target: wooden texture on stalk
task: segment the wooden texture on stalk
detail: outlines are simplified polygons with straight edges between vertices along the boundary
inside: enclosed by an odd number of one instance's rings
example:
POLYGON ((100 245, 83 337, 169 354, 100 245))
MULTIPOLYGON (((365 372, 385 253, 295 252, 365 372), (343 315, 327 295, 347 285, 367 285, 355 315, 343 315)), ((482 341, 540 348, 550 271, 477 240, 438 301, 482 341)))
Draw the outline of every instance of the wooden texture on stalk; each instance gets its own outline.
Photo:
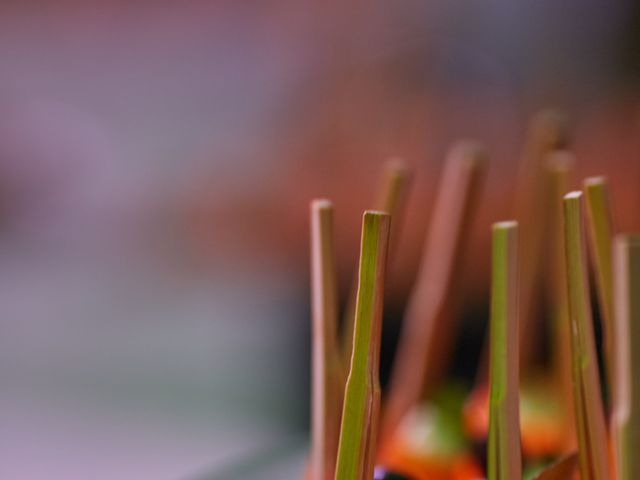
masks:
POLYGON ((612 429, 617 480, 635 480, 640 478, 640 236, 617 236, 614 243, 614 270, 615 312, 614 333, 616 340, 615 373, 612 418, 612 429))
POLYGON ((605 480, 609 479, 608 445, 594 337, 589 292, 589 287, 582 192, 571 192, 565 196, 563 204, 565 229, 565 244, 571 335, 573 394, 579 457, 581 480, 605 480))
MULTIPOLYGON (((376 195, 374 210, 389 213, 391 220, 389 247, 390 257, 392 257, 402 223, 411 176, 411 172, 408 165, 401 158, 393 158, 386 161, 381 187, 376 195)), ((353 344, 353 338, 358 281, 356 274, 354 278, 345 309, 341 339, 341 347, 345 369, 349 369, 353 344)))
POLYGON ((488 480, 521 480, 522 476, 519 404, 518 277, 518 258, 517 254, 518 226, 516 222, 500 222, 493 225, 492 244, 492 282, 490 334, 490 399, 488 445, 488 480))
POLYGON ((311 250, 312 328, 312 378, 311 457, 310 466, 311 480, 322 480, 333 479, 337 452, 343 394, 344 373, 337 341, 337 279, 333 227, 333 204, 327 200, 313 200, 310 209, 311 250))
POLYGON ((373 474, 378 416, 380 397, 379 371, 380 340, 386 264, 390 223, 389 215, 382 212, 366 211, 363 218, 362 236, 358 278, 359 282, 356 307, 353 352, 345 391, 335 480, 362 480, 372 478, 373 474))
POLYGON ((429 232, 427 236, 418 275, 407 307, 394 363, 388 399, 384 407, 381 434, 381 438, 389 438, 410 409, 418 403, 430 389, 433 378, 437 378, 438 374, 433 367, 434 351, 438 346, 440 356, 447 356, 446 346, 451 344, 455 329, 447 315, 460 266, 464 242, 476 209, 477 199, 482 181, 486 157, 484 151, 474 142, 458 142, 451 150, 446 161, 435 204, 429 232))

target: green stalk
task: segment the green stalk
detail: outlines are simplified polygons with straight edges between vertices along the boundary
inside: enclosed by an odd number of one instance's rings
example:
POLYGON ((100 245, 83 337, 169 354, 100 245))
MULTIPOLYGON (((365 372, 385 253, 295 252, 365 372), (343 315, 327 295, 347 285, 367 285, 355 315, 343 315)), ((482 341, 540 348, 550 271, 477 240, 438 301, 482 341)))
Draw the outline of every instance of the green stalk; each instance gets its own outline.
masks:
POLYGON ((311 204, 311 269, 312 307, 312 382, 311 451, 310 472, 313 480, 325 480, 333 478, 334 474, 340 424, 344 382, 344 372, 337 341, 337 278, 333 231, 333 204, 327 200, 314 200, 311 204))
POLYGON ((520 480, 522 476, 519 415, 519 388, 518 301, 518 261, 517 257, 518 227, 516 222, 502 222, 493 225, 492 256, 492 289, 490 339, 490 401, 488 447, 488 480, 520 480))
POLYGON ((584 187, 587 216, 587 222, 589 237, 589 249, 594 267, 599 310, 601 315, 604 334, 604 354, 607 377, 606 381, 608 392, 612 393, 614 373, 613 366, 613 357, 615 350, 615 339, 613 331, 613 280, 612 257, 612 242, 614 232, 607 181, 605 177, 592 177, 585 180, 584 187))
POLYGON ((361 249, 359 267, 359 284, 356 305, 354 343, 344 400, 335 480, 364 480, 373 469, 371 464, 374 456, 370 450, 375 447, 376 439, 372 437, 377 430, 376 402, 379 402, 379 375, 377 368, 379 361, 380 341, 385 273, 390 221, 389 215, 385 213, 366 211, 363 218, 361 249))
POLYGON ((637 480, 640 476, 640 457, 638 453, 640 445, 640 293, 640 236, 620 236, 615 239, 614 249, 615 317, 614 330, 617 350, 615 359, 616 371, 612 428, 614 438, 617 480, 637 480))
POLYGON ((572 371, 576 427, 578 439, 581 480, 607 480, 609 473, 607 452, 608 448, 596 354, 590 305, 584 226, 583 201, 583 192, 570 192, 564 199, 565 245, 571 331, 572 371))

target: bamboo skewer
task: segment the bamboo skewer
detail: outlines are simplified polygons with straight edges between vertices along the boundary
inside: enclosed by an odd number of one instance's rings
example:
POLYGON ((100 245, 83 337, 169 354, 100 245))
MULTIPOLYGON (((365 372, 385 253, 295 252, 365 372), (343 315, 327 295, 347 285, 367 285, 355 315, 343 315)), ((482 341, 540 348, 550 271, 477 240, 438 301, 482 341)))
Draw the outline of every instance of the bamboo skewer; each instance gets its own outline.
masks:
POLYGON ((552 351, 552 366, 554 386, 560 396, 563 407, 563 429, 566 434, 567 443, 567 449, 575 448, 575 425, 571 386, 571 356, 569 310, 567 291, 566 268, 563 227, 563 197, 568 190, 569 178, 575 163, 574 155, 565 151, 557 151, 549 155, 546 167, 549 178, 549 198, 550 202, 549 211, 552 236, 551 253, 552 257, 551 268, 551 281, 547 283, 553 318, 552 325, 553 344, 552 351))
POLYGON ((337 451, 344 380, 344 375, 336 337, 337 321, 337 280, 333 233, 333 204, 327 200, 314 200, 311 204, 311 276, 312 298, 312 417, 311 480, 325 480, 333 478, 337 451))
POLYGON ((408 411, 420 401, 430 386, 427 369, 434 347, 435 340, 444 344, 452 333, 451 325, 444 323, 444 317, 452 297, 451 292, 459 269, 461 253, 466 233, 471 223, 480 186, 486 154, 475 143, 461 142, 454 146, 448 156, 435 205, 429 233, 427 237, 419 272, 406 312, 393 369, 388 399, 384 409, 381 437, 389 438, 408 411))
POLYGON ((367 211, 363 218, 362 237, 359 267, 359 283, 355 319, 354 345, 344 399, 335 480, 361 480, 372 478, 373 464, 374 454, 372 450, 376 443, 377 421, 376 410, 379 404, 380 389, 378 372, 384 284, 388 245, 390 218, 387 213, 367 211))
MULTIPOLYGON (((402 223, 403 212, 409 185, 411 174, 409 167, 404 161, 398 158, 393 158, 386 162, 384 175, 381 188, 376 197, 374 210, 389 213, 391 220, 389 247, 390 255, 393 255, 395 245, 397 241, 398 232, 402 223)), ((341 347, 345 369, 348 370, 353 346, 353 339, 358 282, 355 274, 345 309, 341 340, 341 347)))
POLYGON ((589 237, 589 249, 594 267, 598 302, 603 327, 605 368, 607 376, 606 380, 607 390, 611 395, 613 387, 613 357, 615 350, 615 337, 613 331, 613 284, 612 249, 614 230, 607 182, 604 177, 592 177, 585 180, 584 188, 587 216, 587 222, 589 237))
POLYGON ((617 480, 635 480, 640 478, 640 457, 638 450, 640 443, 640 276, 640 236, 617 236, 614 245, 615 327, 616 352, 615 361, 616 370, 612 424, 617 480))
POLYGON ((564 197, 565 247, 567 264, 567 286, 568 290, 571 330, 571 339, 576 427, 578 438, 581 480, 608 480, 609 470, 607 452, 607 441, 593 330, 593 325, 590 308, 585 235, 584 231, 583 196, 582 192, 572 192, 564 197))
POLYGON ((490 402, 488 448, 488 480, 520 480, 522 475, 520 441, 519 392, 518 292, 518 260, 517 255, 518 227, 516 222, 502 222, 493 225, 492 283, 490 363, 490 402))
POLYGON ((516 201, 516 218, 520 226, 520 310, 520 351, 522 372, 526 372, 533 357, 532 345, 535 345, 539 329, 536 321, 540 313, 538 309, 541 287, 541 262, 544 246, 544 232, 547 226, 546 221, 545 201, 548 197, 547 191, 549 187, 544 170, 544 163, 551 152, 564 149, 568 145, 567 121, 563 114, 554 110, 546 110, 535 115, 530 125, 523 153, 523 157, 519 174, 516 201))

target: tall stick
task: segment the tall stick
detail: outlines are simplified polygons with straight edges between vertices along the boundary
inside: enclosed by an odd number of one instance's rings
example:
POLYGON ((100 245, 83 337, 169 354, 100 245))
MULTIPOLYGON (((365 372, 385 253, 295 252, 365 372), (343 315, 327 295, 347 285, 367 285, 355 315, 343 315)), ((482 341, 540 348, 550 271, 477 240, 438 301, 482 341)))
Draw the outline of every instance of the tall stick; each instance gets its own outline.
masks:
MULTIPOLYGON (((392 158, 385 163, 385 170, 381 187, 376 196, 374 210, 388 213, 391 217, 390 244, 390 256, 392 256, 402 222, 403 213, 411 175, 408 165, 402 160, 398 158, 392 158)), ((352 285, 345 309, 341 341, 345 370, 348 370, 352 353, 358 280, 356 274, 352 285)))
POLYGON ((311 204, 311 273, 312 301, 312 401, 311 475, 313 480, 323 480, 332 479, 334 474, 339 433, 344 377, 340 354, 337 343, 337 296, 336 265, 333 232, 333 206, 329 200, 314 200, 311 204))
POLYGON ((354 347, 345 392, 335 480, 364 480, 372 472, 374 455, 371 450, 375 445, 378 419, 376 413, 380 393, 378 365, 379 359, 384 286, 390 222, 390 217, 387 213, 369 211, 364 213, 359 268, 359 282, 355 318, 354 347))
POLYGON ((450 323, 446 323, 446 313, 452 298, 452 292, 460 265, 460 260, 465 238, 475 211, 486 156, 481 148, 471 142, 460 142, 453 147, 448 156, 439 189, 417 279, 407 307, 392 374, 389 395, 383 414, 381 436, 386 439, 393 433, 406 413, 422 399, 431 386, 430 378, 438 377, 432 366, 428 369, 437 342, 443 345, 450 343, 454 328, 450 323))
POLYGON ((492 283, 490 365, 490 401, 488 447, 488 480, 520 480, 522 476, 520 441, 519 389, 518 295, 517 222, 502 222, 493 225, 492 283))
POLYGON ((551 218, 552 243, 551 250, 552 259, 550 280, 547 284, 547 292, 550 299, 553 319, 552 328, 553 343, 552 350, 552 366, 554 383, 564 409, 563 414, 563 429, 566 435, 568 449, 575 448, 575 425, 571 385, 571 347, 568 296, 567 289, 563 218, 563 198, 568 190, 569 180, 575 161, 574 155, 566 151, 558 151, 549 155, 546 167, 549 177, 549 214, 551 218))
POLYGON ((544 163, 551 152, 565 148, 568 144, 567 121, 563 114, 554 110, 545 110, 536 114, 530 124, 523 153, 517 188, 516 203, 516 217, 520 226, 520 243, 519 247, 521 276, 520 281, 520 353, 523 373, 529 367, 534 353, 532 349, 536 344, 540 329, 538 320, 540 317, 539 300, 542 287, 541 276, 542 257, 545 246, 544 230, 548 227, 546 222, 547 214, 545 202, 547 198, 548 180, 544 170, 544 163))
POLYGON ((609 473, 607 450, 608 443, 606 433, 600 383, 593 331, 593 324, 590 307, 583 206, 583 192, 570 192, 564 200, 565 244, 567 267, 567 284, 569 300, 571 331, 572 365, 576 427, 578 439, 581 480, 607 480, 609 473))
POLYGON ((594 267, 598 302, 603 327, 605 364, 607 377, 606 379, 607 391, 611 394, 613 387, 613 378, 615 374, 613 370, 613 357, 615 350, 615 336, 613 332, 613 282, 612 249, 614 231, 607 180, 603 177, 592 177, 585 180, 584 187, 586 205, 589 245, 589 249, 594 267))
POLYGON ((640 236, 617 236, 614 245, 615 322, 614 331, 616 341, 614 406, 612 420, 612 426, 617 476, 617 480, 634 480, 640 478, 640 456, 639 452, 640 442, 640 236))

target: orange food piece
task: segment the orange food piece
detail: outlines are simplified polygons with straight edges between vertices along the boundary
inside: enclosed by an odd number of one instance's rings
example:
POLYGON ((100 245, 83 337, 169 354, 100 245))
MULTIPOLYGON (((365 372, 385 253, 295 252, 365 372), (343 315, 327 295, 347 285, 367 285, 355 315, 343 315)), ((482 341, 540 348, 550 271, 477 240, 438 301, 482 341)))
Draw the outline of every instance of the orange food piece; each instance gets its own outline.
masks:
POLYGON ((379 464, 385 468, 418 480, 482 480, 484 476, 480 467, 474 458, 469 455, 465 454, 450 458, 441 458, 421 456, 411 452, 401 440, 396 437, 381 449, 379 464))
MULTIPOLYGON (((529 459, 539 459, 557 456, 566 450, 567 439, 560 417, 544 410, 533 408, 521 408, 521 438, 523 455, 529 459)), ((463 415, 463 425, 466 435, 470 438, 477 440, 486 439, 489 425, 489 388, 481 388, 474 391, 464 408, 463 415)))

